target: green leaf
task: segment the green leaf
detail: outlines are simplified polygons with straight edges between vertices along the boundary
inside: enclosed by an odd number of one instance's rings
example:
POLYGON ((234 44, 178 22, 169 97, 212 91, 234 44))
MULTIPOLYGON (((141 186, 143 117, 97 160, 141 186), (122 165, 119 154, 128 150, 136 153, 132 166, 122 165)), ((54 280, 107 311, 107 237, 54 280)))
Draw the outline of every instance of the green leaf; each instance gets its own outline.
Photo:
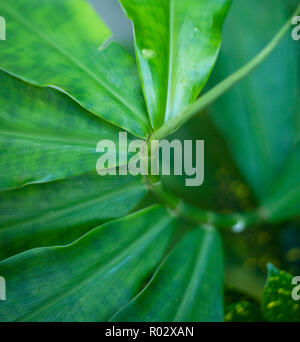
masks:
POLYGON ((96 174, 89 174, 49 183, 32 185, 16 190, 0 193, 0 260, 35 247, 66 244, 75 240, 91 229, 105 221, 125 215, 137 205, 146 192, 142 177, 124 176, 100 176, 96 174))
POLYGON ((300 171, 299 173, 300 165, 300 142, 299 142, 291 152, 290 155, 282 169, 271 190, 263 203, 261 210, 262 215, 270 221, 274 221, 285 220, 300 216, 299 208, 300 198, 300 171))
POLYGON ((152 125, 156 129, 163 125, 163 123, 178 115, 192 102, 196 99, 207 80, 217 57, 221 41, 221 29, 231 1, 227 0, 182 0, 120 0, 129 18, 133 20, 137 56, 143 89, 152 125))
POLYGON ((275 49, 281 41, 284 36, 288 33, 291 26, 291 22, 300 12, 300 3, 294 12, 276 34, 260 52, 251 60, 229 76, 223 80, 190 105, 182 112, 180 116, 176 116, 171 119, 151 135, 151 139, 162 139, 175 131, 188 120, 201 111, 229 90, 236 84, 247 76, 261 64, 275 49))
POLYGON ((115 43, 105 44, 110 36, 109 31, 87 2, 80 0, 15 0, 14 2, 0 1, 0 14, 7 19, 7 41, 1 41, 0 58, 0 68, 30 83, 40 86, 50 86, 64 91, 82 106, 98 116, 140 137, 146 137, 150 131, 150 125, 147 115, 135 63, 126 51, 115 43))
POLYGON ((202 321, 223 321, 223 258, 220 238, 218 232, 211 228, 198 228, 187 234, 162 263, 149 283, 141 293, 115 316, 110 321, 150 321, 154 322, 161 321, 165 322, 202 321))
POLYGON ((165 209, 155 206, 96 228, 72 244, 64 247, 38 248, 8 259, 0 263, 0 274, 6 279, 7 289, 7 300, 0 305, 0 321, 105 321, 130 300, 141 288, 143 283, 159 263, 166 250, 173 230, 173 220, 165 209))
POLYGON ((266 285, 264 291, 262 302, 262 312, 265 319, 272 322, 279 322, 283 321, 288 322, 300 322, 300 304, 294 300, 293 301, 292 295, 293 287, 296 286, 292 284, 292 275, 286 272, 278 270, 276 267, 271 264, 268 264, 268 277, 266 285))
MULTIPOLYGON (((96 151, 97 143, 101 140, 108 139, 115 142, 118 152, 119 138, 119 129, 103 121, 85 110, 65 95, 51 89, 42 89, 28 85, 0 71, 0 82, 4 85, 0 93, 0 170, 4 170, 0 174, 0 190, 5 190, 33 183, 41 183, 65 178, 74 175, 78 175, 95 170, 97 161, 100 156, 96 151)), ((134 136, 128 135, 128 140, 132 140, 134 136)), ((126 150, 120 153, 127 153, 126 150)))
MULTIPOLYGON (((295 141, 296 135, 299 129, 295 123, 299 122, 298 97, 299 81, 297 76, 299 72, 297 49, 297 44, 288 36, 264 63, 259 68, 233 89, 218 100, 212 107, 212 115, 214 121, 226 139, 236 162, 260 201, 266 197, 283 164, 295 141)), ((239 0, 234 3, 224 30, 224 43, 216 70, 217 70, 216 79, 222 79, 236 70, 247 61, 268 42, 290 14, 285 11, 285 2, 276 1, 276 7, 273 1, 245 0, 239 0), (245 18, 255 18, 255 20, 248 20, 245 24, 245 18), (271 24, 266 18, 272 18, 271 24)))

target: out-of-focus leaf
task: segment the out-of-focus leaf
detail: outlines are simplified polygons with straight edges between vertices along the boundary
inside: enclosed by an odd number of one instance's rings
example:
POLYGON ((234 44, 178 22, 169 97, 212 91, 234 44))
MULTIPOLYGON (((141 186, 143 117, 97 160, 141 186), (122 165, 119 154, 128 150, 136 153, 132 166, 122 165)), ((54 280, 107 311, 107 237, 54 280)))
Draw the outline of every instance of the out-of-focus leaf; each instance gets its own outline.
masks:
POLYGON ((0 193, 0 260, 35 247, 66 244, 71 242, 93 228, 107 220, 125 215, 137 205, 146 192, 142 177, 124 176, 100 176, 96 174, 90 174, 50 183, 30 185, 20 189, 0 193))
MULTIPOLYGON (((229 285, 225 286, 225 294, 224 298, 225 304, 224 309, 225 313, 224 318, 225 322, 259 322, 263 321, 260 304, 260 302, 257 298, 245 291, 229 285)), ((240 285, 245 286, 245 282, 248 282, 243 277, 239 277, 240 285), (243 280, 241 283, 241 278, 243 280)), ((252 286, 249 283, 247 287, 252 286)))
POLYGON ((0 274, 6 279, 7 287, 7 300, 0 304, 0 321, 105 321, 130 300, 139 290, 146 279, 159 263, 166 250, 173 228, 173 220, 165 209, 155 206, 96 228, 72 244, 64 247, 51 247, 34 249, 5 260, 0 263, 0 274))
MULTIPOLYGON (((89 113, 65 95, 51 89, 42 89, 28 85, 0 71, 0 81, 2 85, 0 91, 0 190, 10 189, 32 183, 40 183, 60 179, 74 175, 78 175, 95 170, 97 161, 100 156, 96 151, 97 144, 100 140, 107 139, 114 141, 118 148, 119 142, 119 129, 105 122, 101 119, 89 113)), ((128 140, 133 139, 132 135, 128 135, 128 140)), ((120 152, 127 153, 127 151, 120 152)))
POLYGON ((259 306, 251 302, 246 301, 242 301, 240 302, 234 303, 226 306, 225 309, 225 322, 257 322, 262 321, 261 312, 259 306))
POLYGON ((274 220, 275 221, 288 219, 300 216, 300 141, 291 152, 289 157, 282 169, 277 179, 275 180, 271 190, 263 203, 262 211, 262 215, 270 220, 274 220))
POLYGON ((69 95, 81 105, 98 116, 140 137, 146 137, 150 130, 150 125, 147 115, 136 68, 133 60, 126 51, 115 43, 105 44, 110 35, 109 31, 87 2, 80 0, 16 0, 12 1, 0 1, 0 14, 6 18, 7 26, 7 40, 1 42, 0 57, 0 68, 35 85, 42 86, 50 86, 61 89, 69 95))
POLYGON ((300 220, 294 220, 291 222, 287 222, 281 225, 282 229, 280 230, 278 238, 280 245, 280 250, 282 257, 282 262, 285 266, 285 268, 289 270, 292 274, 300 275, 300 220))
MULTIPOLYGON (((189 203, 200 208, 219 211, 228 210, 243 211, 251 209, 255 207, 255 201, 249 187, 245 184, 244 180, 232 158, 223 138, 212 122, 207 112, 204 112, 194 117, 172 135, 167 138, 171 141, 178 138, 183 144, 185 140, 204 140, 205 144, 205 159, 204 166, 205 182, 199 187, 185 187, 185 180, 190 177, 184 173, 180 176, 174 175, 173 171, 170 176, 163 176, 162 178, 167 188, 171 188, 175 194, 189 203)), ((197 155, 195 145, 193 145, 192 156, 192 160, 196 160, 197 155)), ((172 160, 171 166, 175 165, 172 160)))
POLYGON ((282 321, 291 322, 300 322, 300 304, 292 299, 292 292, 295 285, 292 284, 292 275, 286 272, 279 270, 270 263, 268 266, 268 277, 263 296, 262 303, 262 312, 265 319, 272 322, 278 322, 282 321))
POLYGON ((179 322, 186 321, 223 321, 223 258, 220 238, 218 233, 213 229, 206 229, 198 228, 187 234, 162 263, 149 283, 141 293, 131 302, 120 311, 116 316, 112 317, 111 321, 162 321, 166 322, 175 321, 179 322))
POLYGON ((234 286, 228 285, 228 282, 225 286, 224 305, 228 306, 235 303, 244 302, 249 302, 258 305, 259 303, 258 299, 251 294, 247 291, 239 289, 234 286))
MULTIPOLYGON (((299 83, 298 76, 299 72, 297 48, 297 42, 287 37, 265 62, 254 72, 229 92, 223 96, 211 107, 214 121, 227 140, 233 155, 237 163, 259 200, 264 199, 277 176, 295 141, 298 130, 299 116, 298 99, 299 83)), ((218 80, 227 76, 244 64, 266 44, 290 14, 285 11, 284 1, 235 0, 224 30, 224 44, 219 60, 216 76, 218 80)))
POLYGON ((129 18, 133 20, 137 56, 142 83, 149 114, 153 127, 157 128, 172 117, 180 114, 185 107, 196 99, 207 80, 217 57, 221 41, 221 29, 230 4, 231 0, 152 0, 120 0, 129 18))

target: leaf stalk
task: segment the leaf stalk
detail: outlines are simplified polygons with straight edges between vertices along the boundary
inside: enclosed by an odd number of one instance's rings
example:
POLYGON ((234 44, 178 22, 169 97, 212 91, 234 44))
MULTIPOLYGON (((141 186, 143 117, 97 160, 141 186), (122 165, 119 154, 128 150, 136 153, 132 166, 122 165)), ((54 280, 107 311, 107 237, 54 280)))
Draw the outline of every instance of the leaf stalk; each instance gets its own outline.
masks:
POLYGON ((271 54, 288 31, 291 25, 292 19, 300 13, 300 3, 293 14, 278 32, 275 36, 260 53, 244 66, 228 77, 202 96, 196 101, 187 107, 182 114, 175 117, 166 122, 166 123, 151 135, 151 140, 160 140, 175 132, 180 127, 187 121, 221 96, 230 89, 238 82, 247 76, 254 70, 271 54))
POLYGON ((257 211, 246 213, 234 213, 222 214, 194 207, 180 199, 165 188, 161 180, 158 176, 147 176, 145 180, 149 190, 153 192, 158 199, 171 210, 174 215, 185 219, 194 223, 205 225, 211 225, 218 228, 225 229, 230 229, 236 233, 240 233, 250 226, 261 222, 261 218, 257 211))

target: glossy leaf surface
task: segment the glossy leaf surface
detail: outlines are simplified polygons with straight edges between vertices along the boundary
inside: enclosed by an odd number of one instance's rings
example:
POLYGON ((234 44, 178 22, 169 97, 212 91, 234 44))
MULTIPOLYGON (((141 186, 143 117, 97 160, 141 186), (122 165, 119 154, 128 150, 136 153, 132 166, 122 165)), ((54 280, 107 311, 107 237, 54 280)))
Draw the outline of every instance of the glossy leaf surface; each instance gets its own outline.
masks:
POLYGON ((64 247, 51 247, 34 249, 5 260, 0 263, 0 272, 5 278, 7 282, 7 300, 0 303, 0 321, 104 321, 109 319, 119 308, 127 303, 138 291, 160 261, 166 250, 172 231, 172 219, 164 208, 158 207, 151 207, 132 215, 112 222, 96 228, 72 244, 64 247))
POLYGON ((50 183, 29 185, 20 189, 0 193, 0 260, 32 248, 37 247, 66 244, 72 242, 91 229, 108 220, 125 215, 135 207, 146 193, 146 191, 142 177, 124 176, 100 176, 96 174, 88 174, 50 183))
POLYGON ((111 321, 129 321, 172 322, 223 321, 223 260, 221 242, 218 233, 212 229, 206 229, 199 228, 187 234, 162 263, 149 283, 141 293, 119 313, 111 321))
POLYGON ((207 80, 217 57, 221 41, 221 29, 231 1, 227 0, 152 0, 120 0, 129 18, 133 21, 134 27, 136 50, 137 58, 145 97, 150 117, 153 127, 157 128, 174 116, 179 115, 186 106, 196 99, 207 80))

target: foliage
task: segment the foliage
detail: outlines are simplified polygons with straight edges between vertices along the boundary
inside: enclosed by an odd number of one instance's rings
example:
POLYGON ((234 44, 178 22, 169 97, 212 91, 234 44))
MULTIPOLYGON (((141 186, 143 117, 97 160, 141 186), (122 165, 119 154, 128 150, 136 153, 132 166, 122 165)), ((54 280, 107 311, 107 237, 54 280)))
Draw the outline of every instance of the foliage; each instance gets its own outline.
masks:
POLYGON ((279 321, 296 322, 300 322, 300 305, 293 299, 291 294, 294 287, 292 283, 292 275, 286 272, 279 270, 270 263, 268 266, 268 277, 263 296, 262 303, 262 312, 265 319, 269 321, 273 321, 277 322, 279 321))
MULTIPOLYGON (((282 26, 288 15, 279 0, 276 7, 270 2, 240 0, 234 3, 230 11, 231 0, 120 0, 125 13, 133 21, 137 65, 125 49, 111 40, 109 31, 85 0, 16 0, 12 2, 0 1, 0 14, 7 20, 7 40, 1 41, 0 58, 0 275, 6 278, 8 300, 0 302, 0 321, 221 321, 225 321, 299 320, 299 304, 292 303, 288 295, 291 276, 271 267, 261 306, 248 298, 231 299, 224 307, 224 259, 220 230, 241 231, 263 223, 286 223, 299 217, 300 188, 299 99, 300 80, 296 77, 299 66, 295 44, 286 39, 256 72, 250 73, 268 57, 289 29, 290 20, 282 26), (255 208, 248 211, 219 213, 215 208, 206 209, 179 198, 158 178, 135 176, 98 176, 95 171, 97 158, 96 145, 99 140, 110 139, 118 144, 119 132, 128 132, 129 141, 139 138, 149 141, 155 138, 166 138, 205 107, 212 123, 210 130, 219 130, 238 168, 254 194, 255 208), (276 23, 257 40, 257 32, 271 9, 276 23), (221 47, 223 22, 230 12, 224 34, 224 46, 211 83, 205 86, 216 62, 221 47), (259 24, 254 28, 239 22, 251 13, 259 24), (237 81, 241 81, 234 89, 226 93, 237 81), (259 54, 251 60, 252 55, 260 50, 259 54), (155 194, 154 200, 146 194, 155 194)), ((219 154, 214 165, 210 159, 207 164, 214 170, 219 154)), ((118 157, 115 167, 124 166, 118 157)))
POLYGON ((272 264, 268 264, 268 276, 262 296, 261 303, 259 303, 251 298, 239 295, 238 297, 229 295, 230 301, 225 308, 225 321, 230 322, 234 321, 245 322, 257 322, 261 321, 278 322, 300 322, 300 305, 292 297, 292 292, 295 285, 292 284, 292 275, 287 272, 282 271, 278 269, 272 264))
POLYGON ((228 322, 258 322, 262 320, 261 317, 261 313, 259 307, 258 307, 254 304, 250 302, 245 301, 241 301, 241 302, 231 304, 226 307, 225 317, 225 321, 228 322))

